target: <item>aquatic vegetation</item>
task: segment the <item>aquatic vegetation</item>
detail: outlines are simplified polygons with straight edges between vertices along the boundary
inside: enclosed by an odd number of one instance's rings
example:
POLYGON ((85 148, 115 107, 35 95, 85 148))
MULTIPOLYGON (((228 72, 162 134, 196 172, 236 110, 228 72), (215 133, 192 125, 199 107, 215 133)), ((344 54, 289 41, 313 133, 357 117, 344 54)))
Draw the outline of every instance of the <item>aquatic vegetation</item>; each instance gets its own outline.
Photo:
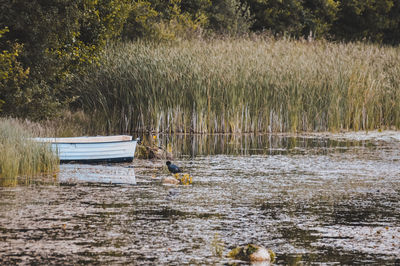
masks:
POLYGON ((213 253, 215 256, 222 257, 224 248, 224 243, 220 238, 218 233, 215 233, 213 240, 211 243, 211 245, 213 248, 213 253))
POLYGON ((192 180, 193 180, 192 176, 189 175, 191 174, 185 173, 181 175, 179 173, 175 173, 177 174, 174 174, 174 177, 181 182, 179 183, 183 185, 188 185, 192 184, 192 180))
POLYGON ((400 48, 360 43, 332 43, 325 41, 310 42, 256 37, 250 38, 215 40, 194 40, 168 44, 137 42, 114 45, 109 47, 101 59, 101 66, 94 66, 89 75, 80 78, 75 87, 81 88, 80 104, 90 117, 89 122, 107 132, 141 132, 224 133, 362 130, 400 128, 400 48))
POLYGON ((180 175, 178 172, 171 177, 168 176, 163 178, 162 181, 163 184, 168 184, 179 185, 177 184, 184 185, 188 185, 192 184, 192 182, 193 178, 188 174, 184 174, 180 175))
POLYGON ((164 159, 170 156, 171 155, 161 148, 156 146, 151 146, 143 144, 138 144, 135 153, 135 158, 142 159, 164 159))
POLYGON ((19 179, 25 183, 29 183, 33 177, 38 176, 49 175, 52 179, 59 168, 59 160, 49 146, 44 144, 34 142, 31 138, 32 135, 22 126, 22 124, 15 120, 2 118, 4 119, 0 119, 0 186, 10 186, 17 185, 19 179))
POLYGON ((166 160, 167 159, 171 160, 173 158, 172 149, 171 143, 166 144, 165 146, 161 144, 159 138, 158 139, 156 135, 152 136, 143 136, 139 144, 138 142, 135 153, 135 158, 142 159, 162 159, 166 160))

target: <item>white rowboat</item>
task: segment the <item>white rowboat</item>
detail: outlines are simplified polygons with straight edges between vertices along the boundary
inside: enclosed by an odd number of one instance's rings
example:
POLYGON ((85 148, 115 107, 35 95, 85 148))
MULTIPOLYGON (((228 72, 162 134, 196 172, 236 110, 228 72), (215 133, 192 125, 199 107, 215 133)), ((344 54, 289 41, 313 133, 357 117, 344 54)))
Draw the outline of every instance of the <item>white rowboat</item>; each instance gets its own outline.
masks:
POLYGON ((132 136, 124 135, 118 135, 116 136, 106 136, 84 137, 51 138, 35 138, 36 141, 46 143, 50 143, 53 151, 57 153, 61 162, 70 162, 74 161, 79 162, 93 163, 100 162, 130 162, 133 160, 137 143, 139 139, 132 140, 132 136))

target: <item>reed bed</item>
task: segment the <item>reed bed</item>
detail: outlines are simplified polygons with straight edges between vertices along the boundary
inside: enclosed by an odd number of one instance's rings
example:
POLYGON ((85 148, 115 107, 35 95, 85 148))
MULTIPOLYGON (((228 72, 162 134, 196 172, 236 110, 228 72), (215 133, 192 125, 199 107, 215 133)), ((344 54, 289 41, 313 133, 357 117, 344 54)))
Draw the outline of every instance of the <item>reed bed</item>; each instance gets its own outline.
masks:
POLYGON ((41 144, 33 141, 31 138, 32 134, 28 133, 29 131, 26 126, 16 120, 1 118, 0 123, 0 186, 13 186, 22 182, 26 184, 31 182, 34 178, 41 177, 53 177, 59 168, 59 160, 48 145, 41 144))
POLYGON ((224 40, 192 40, 169 44, 158 44, 141 42, 125 43, 110 46, 102 57, 100 65, 93 66, 89 75, 80 78, 76 85, 81 91, 81 103, 85 113, 89 114, 92 127, 104 132, 130 132, 235 133, 360 130, 400 128, 400 47, 388 47, 362 43, 332 43, 325 41, 296 41, 287 39, 249 38, 224 40))

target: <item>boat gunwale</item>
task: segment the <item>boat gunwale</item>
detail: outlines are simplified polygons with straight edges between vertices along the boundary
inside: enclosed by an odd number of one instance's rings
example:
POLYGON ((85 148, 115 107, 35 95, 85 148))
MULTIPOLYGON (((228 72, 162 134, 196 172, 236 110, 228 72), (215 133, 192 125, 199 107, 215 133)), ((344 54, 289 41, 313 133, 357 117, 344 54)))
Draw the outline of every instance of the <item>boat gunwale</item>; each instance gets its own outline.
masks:
POLYGON ((138 140, 134 140, 133 141, 132 136, 126 135, 118 135, 114 136, 95 136, 73 137, 51 138, 34 138, 35 141, 44 143, 59 144, 93 144, 108 143, 129 142, 135 142, 138 140))

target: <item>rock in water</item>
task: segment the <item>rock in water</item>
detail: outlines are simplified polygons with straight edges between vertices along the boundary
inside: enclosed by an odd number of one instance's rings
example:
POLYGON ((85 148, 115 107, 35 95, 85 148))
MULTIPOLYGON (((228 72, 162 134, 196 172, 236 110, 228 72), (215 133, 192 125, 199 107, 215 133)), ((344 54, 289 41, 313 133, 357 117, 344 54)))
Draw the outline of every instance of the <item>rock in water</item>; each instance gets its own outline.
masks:
POLYGON ((275 253, 271 250, 269 250, 264 247, 252 244, 247 244, 249 245, 237 247, 228 253, 228 257, 235 259, 253 262, 268 262, 272 263, 275 259, 275 253))
POLYGON ((254 262, 257 261, 266 261, 271 262, 271 257, 270 253, 266 248, 262 247, 258 247, 258 249, 253 253, 249 255, 249 257, 250 261, 254 262))
POLYGON ((177 185, 181 182, 179 180, 173 177, 166 177, 162 179, 162 183, 164 184, 168 184, 177 185))

